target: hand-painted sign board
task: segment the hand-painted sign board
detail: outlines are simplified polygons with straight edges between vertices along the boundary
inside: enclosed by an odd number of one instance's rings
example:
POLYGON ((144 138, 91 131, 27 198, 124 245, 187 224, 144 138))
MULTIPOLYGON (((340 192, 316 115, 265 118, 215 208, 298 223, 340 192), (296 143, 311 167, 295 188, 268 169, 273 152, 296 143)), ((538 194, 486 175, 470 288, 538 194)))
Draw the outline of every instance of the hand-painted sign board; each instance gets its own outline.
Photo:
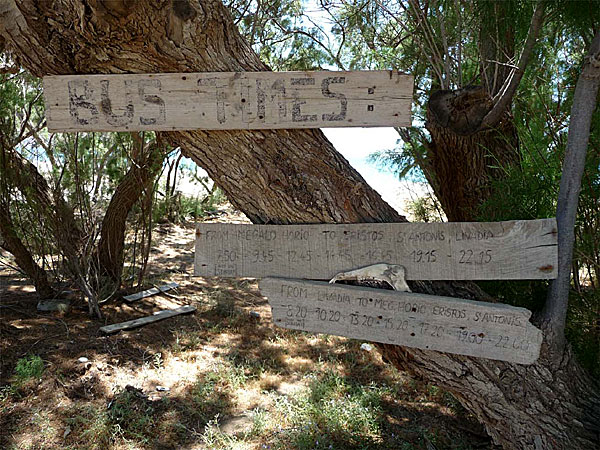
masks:
POLYGON ((393 71, 362 71, 342 72, 318 71, 314 72, 231 72, 48 76, 43 78, 48 130, 52 132, 79 131, 133 131, 152 130, 159 131, 205 129, 209 130, 395 126, 410 126, 413 85, 413 77, 393 71))
POLYGON ((196 233, 195 276, 251 277, 277 276, 294 278, 329 279, 338 273, 378 263, 401 265, 405 267, 407 280, 491 280, 514 279, 551 279, 556 277, 557 257, 556 219, 485 223, 419 223, 283 225, 198 224, 196 233))
POLYGON ((261 293, 269 299, 275 325, 290 329, 330 334, 378 342, 512 362, 531 365, 538 357, 542 340, 542 332, 528 321, 532 313, 525 308, 455 298, 300 280, 277 278, 264 278, 259 283, 261 293))

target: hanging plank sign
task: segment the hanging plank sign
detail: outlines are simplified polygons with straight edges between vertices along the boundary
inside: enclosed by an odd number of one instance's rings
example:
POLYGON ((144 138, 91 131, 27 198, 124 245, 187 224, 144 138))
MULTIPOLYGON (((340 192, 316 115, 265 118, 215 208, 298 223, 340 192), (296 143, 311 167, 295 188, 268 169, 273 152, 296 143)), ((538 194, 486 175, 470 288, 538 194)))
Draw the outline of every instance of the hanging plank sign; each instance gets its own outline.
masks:
POLYGON ((311 225, 262 225, 198 224, 196 234, 195 275, 205 276, 254 277, 276 276, 296 278, 329 279, 338 273, 378 263, 385 263, 405 266, 407 280, 455 280, 548 279, 556 277, 557 257, 557 236, 555 218, 527 221, 513 221, 485 223, 410 223, 311 225))
POLYGON ((261 293, 269 299, 275 324, 288 329, 324 333, 378 342, 512 362, 531 365, 538 357, 542 340, 542 332, 528 321, 532 313, 526 309, 513 306, 446 297, 309 281, 278 278, 264 278, 259 283, 261 293))
POLYGON ((237 72, 50 76, 43 78, 48 130, 52 132, 79 131, 118 131, 215 129, 260 129, 387 126, 410 126, 413 85, 413 77, 393 71, 363 71, 341 72, 319 71, 315 72, 237 72))

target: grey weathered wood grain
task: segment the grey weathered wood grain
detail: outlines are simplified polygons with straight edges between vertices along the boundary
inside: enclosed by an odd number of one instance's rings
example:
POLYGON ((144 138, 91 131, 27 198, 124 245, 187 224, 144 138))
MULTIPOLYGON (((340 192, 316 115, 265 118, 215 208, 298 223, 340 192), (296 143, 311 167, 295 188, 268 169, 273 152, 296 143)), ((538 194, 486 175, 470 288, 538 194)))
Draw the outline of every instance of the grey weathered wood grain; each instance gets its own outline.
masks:
POLYGON ((152 315, 120 323, 104 326, 100 328, 100 331, 105 334, 111 334, 120 331, 139 327, 171 317, 182 314, 190 313, 196 311, 196 307, 189 306, 184 306, 174 309, 158 311, 152 315))
POLYGON ((129 302, 137 301, 137 300, 157 294, 161 292, 165 292, 176 288, 180 286, 176 282, 172 282, 164 285, 153 288, 146 290, 133 294, 128 295, 123 297, 123 299, 129 302))
POLYGON ((116 131, 218 129, 259 129, 384 126, 410 126, 413 77, 393 71, 368 71, 340 72, 321 71, 317 72, 236 72, 151 74, 90 75, 47 76, 43 78, 48 130, 52 132, 77 131, 116 131))
POLYGON ((300 280, 277 278, 265 278, 259 282, 261 293, 268 298, 272 310, 274 323, 284 328, 330 334, 365 340, 512 362, 531 365, 538 357, 542 340, 542 332, 530 323, 531 312, 526 309, 507 305, 473 301, 455 298, 300 280))
POLYGON ((248 277, 278 276, 296 278, 329 279, 338 273, 377 263, 399 264, 405 267, 407 280, 475 280, 498 279, 549 279, 556 277, 557 252, 556 219, 485 223, 406 223, 315 225, 260 225, 198 224, 196 233, 195 275, 204 276, 248 277))

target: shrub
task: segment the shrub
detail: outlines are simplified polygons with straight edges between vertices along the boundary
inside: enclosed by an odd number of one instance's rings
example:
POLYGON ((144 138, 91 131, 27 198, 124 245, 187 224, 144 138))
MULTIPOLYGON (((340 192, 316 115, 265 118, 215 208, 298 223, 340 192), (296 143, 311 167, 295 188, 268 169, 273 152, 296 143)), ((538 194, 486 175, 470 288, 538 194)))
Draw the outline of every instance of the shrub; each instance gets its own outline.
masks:
POLYGON ((42 359, 37 355, 28 355, 18 360, 15 369, 15 375, 16 379, 19 384, 24 382, 30 379, 35 379, 41 377, 44 371, 44 363, 42 359))

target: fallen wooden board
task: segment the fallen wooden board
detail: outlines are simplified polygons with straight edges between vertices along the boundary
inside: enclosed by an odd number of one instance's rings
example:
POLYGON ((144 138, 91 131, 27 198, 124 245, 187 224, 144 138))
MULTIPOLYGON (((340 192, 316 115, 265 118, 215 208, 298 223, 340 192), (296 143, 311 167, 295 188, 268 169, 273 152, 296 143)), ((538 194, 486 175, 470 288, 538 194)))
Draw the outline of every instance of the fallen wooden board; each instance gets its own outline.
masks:
POLYGON ((175 288, 179 287, 178 283, 173 282, 160 286, 142 291, 138 293, 128 295, 123 297, 123 299, 129 302, 137 301, 137 300, 157 294, 161 292, 165 292, 175 288))
POLYGON ((43 78, 48 130, 52 132, 77 131, 119 131, 213 129, 259 129, 384 126, 410 126, 413 85, 413 77, 393 71, 364 71, 342 72, 320 71, 316 72, 234 72, 50 76, 43 78))
POLYGON ((278 276, 294 278, 329 279, 338 273, 377 263, 405 265, 407 280, 475 280, 498 279, 550 279, 556 277, 557 257, 556 219, 541 220, 486 223, 405 223, 326 225, 260 225, 198 224, 196 233, 195 276, 251 277, 278 276))
POLYGON ((337 335, 358 339, 505 361, 531 365, 538 357, 542 340, 542 332, 530 323, 531 312, 526 309, 502 304, 497 304, 446 297, 309 281, 275 278, 265 278, 259 282, 261 293, 268 298, 272 310, 274 323, 284 328, 337 335))
POLYGON ((100 331, 105 334, 110 334, 118 332, 118 331, 130 329, 142 326, 178 315, 194 312, 197 308, 187 305, 189 306, 184 306, 174 309, 158 311, 152 315, 120 323, 104 326, 100 328, 100 331))

